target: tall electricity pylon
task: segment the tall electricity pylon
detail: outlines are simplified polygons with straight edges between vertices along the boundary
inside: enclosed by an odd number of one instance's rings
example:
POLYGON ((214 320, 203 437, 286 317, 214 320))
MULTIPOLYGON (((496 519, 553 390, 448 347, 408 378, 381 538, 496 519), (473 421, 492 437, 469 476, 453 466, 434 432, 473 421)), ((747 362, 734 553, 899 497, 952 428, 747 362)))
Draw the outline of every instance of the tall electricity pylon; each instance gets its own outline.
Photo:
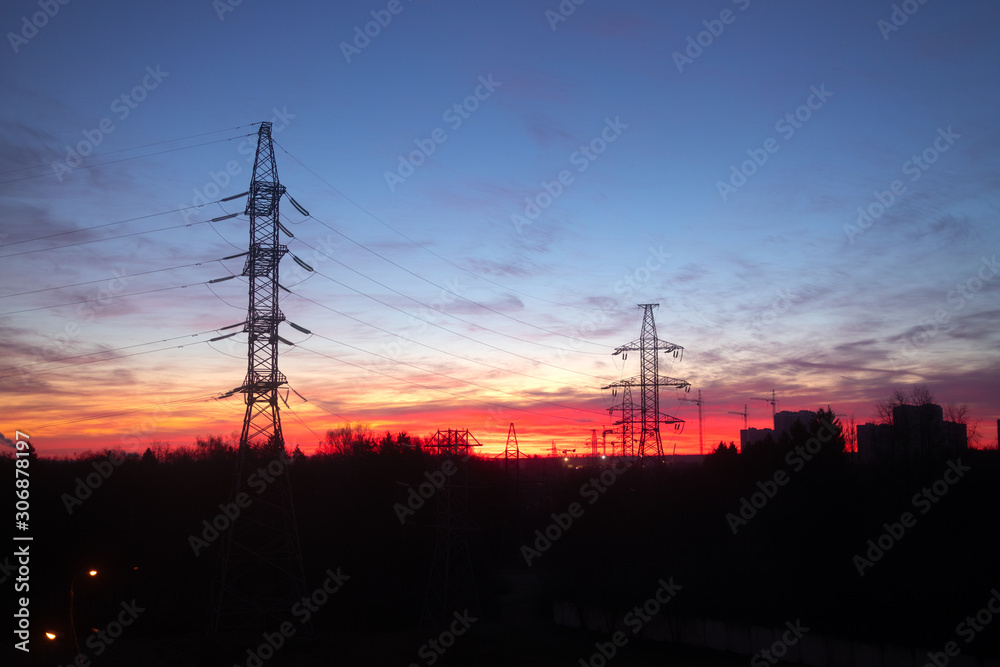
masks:
POLYGON ((700 388, 696 399, 685 397, 681 397, 677 400, 696 403, 698 407, 699 431, 699 453, 704 456, 703 425, 703 402, 700 388))
POLYGON ((435 492, 437 502, 436 537, 430 575, 420 620, 420 628, 437 631, 451 619, 453 613, 465 610, 478 616, 479 604, 467 534, 470 529, 470 520, 468 510, 468 491, 471 485, 468 461, 477 447, 482 445, 467 430, 449 429, 445 431, 438 430, 428 441, 424 448, 435 451, 443 460, 450 460, 455 472, 435 492))
POLYGON ((690 382, 659 375, 658 362, 660 353, 673 353, 676 358, 684 348, 680 346, 658 339, 652 310, 660 304, 637 304, 644 312, 640 339, 616 348, 613 354, 624 354, 629 351, 639 351, 641 367, 639 376, 615 382, 603 389, 623 387, 623 402, 622 407, 623 445, 626 441, 625 434, 626 425, 631 431, 631 439, 635 440, 635 430, 639 432, 635 455, 641 468, 643 458, 651 455, 660 458, 663 454, 660 424, 676 424, 684 421, 659 412, 659 387, 666 386, 690 390, 690 382), (626 410, 626 401, 631 401, 630 388, 639 386, 641 400, 637 420, 634 403, 631 410, 626 410))
POLYGON ((244 330, 249 335, 247 372, 243 385, 230 393, 244 393, 246 410, 240 438, 230 506, 242 508, 223 536, 219 556, 210 629, 214 636, 259 635, 262 631, 272 630, 287 619, 294 602, 306 595, 305 578, 289 478, 289 460, 286 455, 279 414, 278 389, 287 379, 278 369, 278 325, 285 319, 278 307, 278 264, 288 248, 279 243, 279 199, 286 190, 278 181, 269 121, 259 128, 257 149, 245 215, 250 217, 250 244, 243 273, 249 284, 249 304, 244 330), (257 475, 252 494, 247 492, 248 476, 257 475), (249 505, 237 501, 249 497, 249 505))
POLYGON ((510 469, 512 466, 512 460, 515 474, 515 484, 519 483, 519 461, 520 455, 518 443, 513 421, 511 422, 509 428, 504 454, 505 466, 505 476, 509 478, 510 469))

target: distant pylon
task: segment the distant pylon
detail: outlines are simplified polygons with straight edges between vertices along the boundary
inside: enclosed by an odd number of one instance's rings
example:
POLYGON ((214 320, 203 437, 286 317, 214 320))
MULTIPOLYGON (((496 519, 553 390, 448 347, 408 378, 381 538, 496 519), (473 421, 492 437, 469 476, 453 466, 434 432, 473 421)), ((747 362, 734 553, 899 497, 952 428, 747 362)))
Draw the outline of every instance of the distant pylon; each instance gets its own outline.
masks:
POLYGON ((513 458, 513 467, 515 475, 515 482, 519 481, 519 449, 514 423, 510 422, 504 455, 505 465, 505 476, 509 477, 509 473, 512 466, 511 461, 513 458))
POLYGON ((259 128, 257 149, 245 215, 250 217, 250 244, 243 274, 249 282, 249 304, 244 330, 249 336, 247 373, 243 385, 229 393, 244 393, 246 406, 230 500, 232 504, 248 485, 249 476, 266 467, 270 481, 262 488, 255 486, 250 505, 239 504, 242 509, 222 536, 214 585, 210 633, 223 636, 259 636, 286 621, 295 602, 306 595, 305 577, 290 484, 290 461, 286 455, 279 414, 278 389, 287 379, 278 369, 278 324, 285 319, 278 307, 278 265, 287 248, 279 243, 279 200, 285 190, 278 180, 269 121, 259 128))
POLYGON ((623 393, 623 445, 626 441, 624 428, 627 424, 631 428, 633 441, 638 430, 638 442, 634 452, 641 467, 643 458, 650 456, 663 457, 662 441, 659 427, 661 423, 676 424, 684 421, 659 412, 659 387, 666 386, 690 390, 690 383, 684 380, 659 376, 658 357, 660 352, 673 353, 676 358, 683 349, 681 346, 658 339, 652 310, 660 304, 638 304, 644 311, 640 339, 616 348, 613 354, 624 354, 630 351, 640 351, 640 377, 619 381, 603 388, 630 388, 636 385, 640 391, 639 415, 636 419, 634 406, 629 416, 624 406, 625 399, 631 400, 631 393, 623 393))
POLYGON ((703 424, 703 402, 700 388, 697 394, 697 398, 695 399, 685 397, 681 397, 677 400, 697 403, 698 408, 699 430, 699 454, 704 455, 703 424))
POLYGON ((435 493, 437 502, 436 538, 431 570, 420 620, 420 628, 440 632, 453 618, 452 614, 468 610, 474 617, 479 615, 479 604, 467 535, 470 525, 468 510, 468 491, 470 484, 468 462, 474 448, 481 445, 467 430, 448 429, 444 432, 440 430, 427 442, 426 448, 451 461, 456 470, 435 493))

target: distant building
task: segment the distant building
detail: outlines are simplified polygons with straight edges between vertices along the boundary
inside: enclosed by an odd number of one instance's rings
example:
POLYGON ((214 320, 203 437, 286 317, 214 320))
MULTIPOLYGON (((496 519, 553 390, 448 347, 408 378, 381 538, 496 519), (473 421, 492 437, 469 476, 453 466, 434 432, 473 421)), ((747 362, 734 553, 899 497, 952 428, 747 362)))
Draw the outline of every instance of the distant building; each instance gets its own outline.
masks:
POLYGON ((800 410, 798 411, 785 411, 777 412, 774 416, 774 429, 775 439, 780 438, 785 432, 789 433, 794 423, 799 422, 806 427, 817 419, 817 412, 806 410, 800 410))
POLYGON ((880 461, 903 461, 923 458, 949 451, 961 451, 967 447, 967 425, 944 420, 941 406, 934 404, 919 405, 901 405, 893 408, 893 424, 876 424, 868 423, 857 427, 857 447, 859 459, 863 462, 880 461))
POLYGON ((888 459, 892 452, 892 424, 881 424, 867 423, 857 425, 856 432, 856 439, 857 455, 862 462, 867 463, 879 459, 888 459))
POLYGON ((751 428, 740 430, 740 452, 747 452, 770 436, 776 443, 784 433, 789 433, 795 422, 799 422, 805 427, 817 419, 817 412, 806 410, 799 411, 785 411, 777 412, 774 416, 774 428, 765 428, 761 429, 751 428))
POLYGON ((749 428, 740 430, 740 452, 744 453, 770 436, 773 438, 774 432, 772 429, 766 429, 749 428))

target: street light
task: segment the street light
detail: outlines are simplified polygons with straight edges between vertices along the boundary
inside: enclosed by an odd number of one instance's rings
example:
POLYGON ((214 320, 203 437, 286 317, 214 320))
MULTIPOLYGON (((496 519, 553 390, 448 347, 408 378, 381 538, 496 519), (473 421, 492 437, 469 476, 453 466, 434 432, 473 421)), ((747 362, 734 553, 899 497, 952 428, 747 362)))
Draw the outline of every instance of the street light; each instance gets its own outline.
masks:
MULTIPOLYGON (((81 654, 75 627, 74 608, 74 587, 76 575, 75 573, 71 580, 70 593, 70 606, 69 610, 70 618, 70 623, 78 658, 81 654)), ((87 572, 90 577, 94 577, 98 574, 97 570, 92 569, 87 572)), ((55 637, 50 637, 48 638, 52 639, 55 637)))

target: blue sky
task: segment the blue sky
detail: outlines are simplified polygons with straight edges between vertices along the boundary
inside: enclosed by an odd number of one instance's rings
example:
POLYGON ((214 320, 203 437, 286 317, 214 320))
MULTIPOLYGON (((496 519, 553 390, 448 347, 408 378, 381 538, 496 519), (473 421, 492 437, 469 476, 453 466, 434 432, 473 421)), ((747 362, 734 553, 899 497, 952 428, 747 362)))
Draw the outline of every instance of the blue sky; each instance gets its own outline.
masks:
MULTIPOLYGON (((281 358, 295 394, 284 420, 290 441, 308 445, 343 418, 418 432, 467 427, 485 443, 502 445, 510 421, 537 451, 554 440, 569 447, 610 423, 604 384, 637 373, 636 358, 612 359, 610 350, 639 336, 640 303, 655 303, 659 335, 686 348, 683 360, 665 362, 670 374, 690 380, 706 397, 706 440, 737 439, 741 418, 727 413, 751 403, 751 425, 766 426, 768 405, 748 400, 775 389, 788 410, 826 405, 865 421, 892 387, 926 383, 942 402, 968 403, 990 443, 997 414, 998 230, 998 8, 989 2, 758 2, 563 2, 518 2, 244 2, 51 4, 13 1, 0 10, 3 105, 0 193, 6 210, 0 254, 0 292, 9 419, 2 432, 37 428, 56 449, 118 441, 123 432, 185 445, 197 434, 232 432, 243 418, 239 399, 203 400, 241 384, 245 337, 207 344, 215 329, 242 320, 247 288, 242 278, 208 286, 199 283, 242 271, 241 260, 214 261, 246 248, 246 217, 206 224, 206 220, 242 210, 243 200, 174 211, 246 191, 258 121, 273 121, 280 180, 313 217, 307 219, 283 201, 291 251, 324 274, 305 276, 289 257, 282 263, 285 317, 326 338, 282 330, 297 346, 281 358), (88 158, 66 157, 80 143, 88 158)), ((677 451, 696 451, 696 410, 665 391, 662 408, 689 421, 677 451)))

